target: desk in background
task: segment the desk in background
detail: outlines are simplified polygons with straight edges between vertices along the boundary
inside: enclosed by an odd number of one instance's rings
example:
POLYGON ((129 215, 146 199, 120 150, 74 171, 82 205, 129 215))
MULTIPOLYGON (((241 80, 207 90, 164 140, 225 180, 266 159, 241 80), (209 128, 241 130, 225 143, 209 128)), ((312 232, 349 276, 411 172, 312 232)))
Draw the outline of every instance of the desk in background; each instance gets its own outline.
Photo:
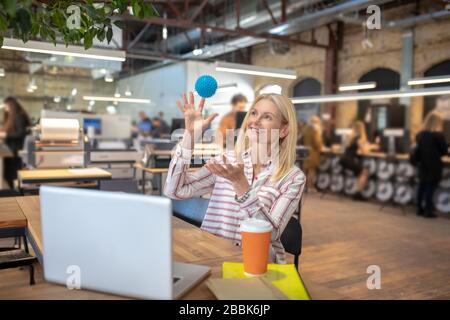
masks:
POLYGON ((109 172, 99 168, 81 168, 79 169, 45 169, 25 170, 21 170, 18 172, 19 188, 21 192, 25 191, 24 186, 29 185, 51 183, 80 182, 96 182, 97 189, 99 188, 101 180, 110 180, 113 175, 109 172))

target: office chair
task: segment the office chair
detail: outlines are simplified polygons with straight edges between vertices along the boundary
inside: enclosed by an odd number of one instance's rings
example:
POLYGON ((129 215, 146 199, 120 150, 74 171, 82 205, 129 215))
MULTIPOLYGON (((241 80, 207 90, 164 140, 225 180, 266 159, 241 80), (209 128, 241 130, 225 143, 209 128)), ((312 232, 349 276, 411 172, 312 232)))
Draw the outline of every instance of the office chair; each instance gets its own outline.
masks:
POLYGON ((302 228, 300 220, 300 217, 302 205, 303 193, 301 199, 300 197, 299 205, 297 210, 290 219, 283 232, 280 239, 282 244, 285 249, 285 251, 293 255, 294 255, 294 264, 298 272, 299 258, 300 254, 301 256, 302 242, 302 228))
POLYGON ((174 216, 175 216, 181 219, 198 227, 200 227, 203 221, 209 203, 209 199, 201 198, 191 198, 193 199, 177 200, 172 200, 172 208, 174 216))
POLYGON ((137 185, 137 181, 132 179, 116 179, 114 180, 110 180, 100 181, 100 190, 117 192, 121 192, 139 194, 138 186, 137 185))

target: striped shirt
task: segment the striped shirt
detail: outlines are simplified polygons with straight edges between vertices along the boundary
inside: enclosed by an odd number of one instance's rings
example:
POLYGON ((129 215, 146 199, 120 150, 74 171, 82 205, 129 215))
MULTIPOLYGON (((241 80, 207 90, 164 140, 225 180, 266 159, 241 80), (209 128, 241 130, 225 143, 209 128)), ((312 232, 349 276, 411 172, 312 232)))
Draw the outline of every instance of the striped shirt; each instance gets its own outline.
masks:
MULTIPOLYGON (((200 196, 211 193, 210 201, 201 228, 211 233, 234 241, 237 245, 241 245, 241 236, 239 230, 240 224, 243 220, 251 218, 262 219, 270 222, 273 227, 270 252, 270 260, 279 263, 286 263, 285 251, 280 239, 282 233, 292 215, 298 207, 306 179, 304 173, 295 165, 282 180, 275 182, 270 181, 271 174, 274 170, 274 166, 269 162, 257 177, 253 178, 253 167, 250 152, 243 153, 244 173, 250 185, 249 196, 245 202, 239 204, 235 199, 235 191, 229 181, 212 173, 204 167, 195 172, 188 172, 192 154, 191 150, 184 149, 178 145, 171 161, 164 189, 164 194, 173 199, 185 199, 200 196)), ((237 163, 233 155, 227 153, 227 157, 233 164, 237 163)), ((215 160, 222 163, 222 156, 218 156, 215 160)))

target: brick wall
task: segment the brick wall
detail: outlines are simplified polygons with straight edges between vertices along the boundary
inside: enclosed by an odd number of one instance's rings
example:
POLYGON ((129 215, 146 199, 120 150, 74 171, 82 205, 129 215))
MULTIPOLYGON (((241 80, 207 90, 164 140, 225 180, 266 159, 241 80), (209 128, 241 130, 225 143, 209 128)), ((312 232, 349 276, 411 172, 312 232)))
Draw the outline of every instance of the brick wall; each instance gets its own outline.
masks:
MULTIPOLYGON (((385 28, 371 31, 370 38, 374 47, 370 49, 364 49, 361 44, 363 37, 363 28, 358 25, 345 24, 343 34, 343 46, 338 55, 338 84, 354 83, 367 72, 379 67, 388 68, 400 73, 401 69, 402 30, 385 28)), ((271 54, 266 43, 253 48, 252 63, 256 65, 296 69, 298 76, 298 80, 288 80, 258 77, 255 82, 255 91, 268 83, 273 83, 281 85, 285 94, 291 96, 293 86, 306 77, 312 77, 318 79, 322 84, 323 89, 325 69, 325 50, 300 45, 292 46, 290 51, 283 55, 271 54)), ((417 25, 414 29, 414 58, 413 77, 422 77, 425 71, 434 65, 450 58, 450 19, 445 18, 417 25)), ((357 111, 357 102, 340 102, 337 107, 335 120, 338 127, 348 127, 355 118, 357 111)), ((411 111, 409 120, 413 131, 418 129, 422 121, 423 111, 423 97, 411 99, 411 111)), ((406 18, 413 8, 412 6, 404 6, 388 12, 382 12, 382 18, 388 21, 406 18)), ((327 34, 327 29, 322 27, 316 31, 318 41, 326 44, 327 34)), ((310 33, 305 33, 306 37, 310 33)))

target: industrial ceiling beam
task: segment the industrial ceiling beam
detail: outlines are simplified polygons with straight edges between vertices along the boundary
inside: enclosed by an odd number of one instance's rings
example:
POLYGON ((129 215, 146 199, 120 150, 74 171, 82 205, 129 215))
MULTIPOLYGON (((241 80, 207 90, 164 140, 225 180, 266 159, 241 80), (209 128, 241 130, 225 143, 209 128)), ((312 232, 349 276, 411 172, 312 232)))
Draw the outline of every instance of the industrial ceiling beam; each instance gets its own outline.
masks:
MULTIPOLYGON (((189 20, 192 22, 195 20, 202 11, 205 6, 208 2, 208 0, 203 0, 203 2, 197 7, 192 15, 189 20)), ((186 19, 187 17, 187 12, 186 14, 186 19)))
POLYGON ((136 36, 130 43, 128 46, 128 49, 131 49, 141 38, 146 32, 150 26, 152 24, 148 23, 147 23, 136 36))
POLYGON ((310 42, 304 41, 297 39, 293 39, 289 36, 281 36, 273 34, 267 34, 269 33, 261 34, 243 29, 230 29, 198 23, 183 19, 166 19, 158 17, 154 17, 141 19, 138 19, 128 14, 122 15, 122 19, 126 20, 139 21, 159 25, 163 25, 185 29, 192 29, 196 28, 210 32, 217 32, 233 36, 248 36, 256 38, 260 38, 268 40, 275 40, 285 42, 293 43, 293 44, 309 46, 326 49, 329 46, 321 44, 315 44, 310 42))
POLYGON ((278 23, 278 22, 274 16, 274 15, 267 1, 268 0, 261 0, 261 1, 263 4, 265 8, 268 12, 271 18, 274 25, 277 25, 278 23))
POLYGON ((177 8, 172 2, 171 0, 166 0, 167 4, 171 10, 175 15, 177 18, 181 19, 183 18, 180 12, 177 8))

